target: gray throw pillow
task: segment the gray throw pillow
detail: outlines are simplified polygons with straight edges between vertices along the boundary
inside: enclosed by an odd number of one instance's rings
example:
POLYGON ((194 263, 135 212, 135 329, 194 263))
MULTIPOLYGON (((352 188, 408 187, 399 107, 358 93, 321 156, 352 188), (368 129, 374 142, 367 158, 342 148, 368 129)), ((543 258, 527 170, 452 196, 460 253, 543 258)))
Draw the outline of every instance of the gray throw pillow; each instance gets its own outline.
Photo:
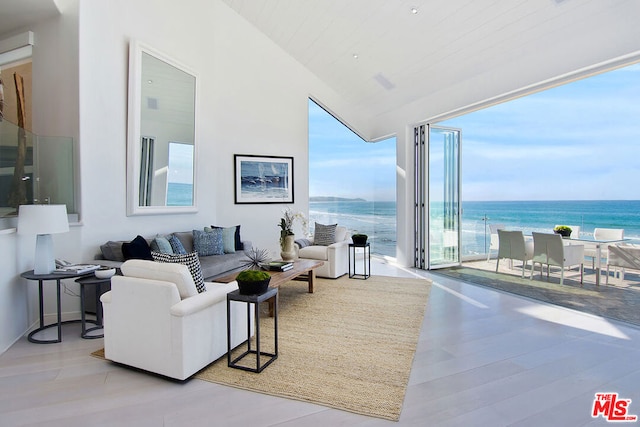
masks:
POLYGON ((327 225, 320 224, 316 222, 314 232, 314 245, 324 246, 328 246, 335 243, 335 237, 337 224, 327 225))

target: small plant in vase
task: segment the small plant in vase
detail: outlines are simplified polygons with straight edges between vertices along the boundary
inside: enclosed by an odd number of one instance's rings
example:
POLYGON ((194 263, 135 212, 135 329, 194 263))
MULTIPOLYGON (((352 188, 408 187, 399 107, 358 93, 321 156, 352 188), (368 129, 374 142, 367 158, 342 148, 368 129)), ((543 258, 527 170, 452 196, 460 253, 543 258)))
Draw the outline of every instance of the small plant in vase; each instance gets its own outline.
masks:
POLYGON ((359 245, 365 245, 367 241, 369 235, 358 233, 352 235, 352 240, 354 244, 359 245))
POLYGON ((567 238, 571 236, 572 230, 569 226, 563 225, 559 225, 554 228, 554 233, 559 234, 564 238, 567 238))
POLYGON ((283 260, 288 261, 294 260, 296 256, 294 247, 295 235, 293 231, 294 222, 299 219, 306 233, 307 225, 306 217, 301 213, 295 213, 290 209, 288 208, 283 211, 283 216, 280 220, 279 227, 281 228, 280 235, 280 240, 281 256, 283 260))
POLYGON ((247 295, 252 295, 264 293, 267 290, 271 277, 267 272, 255 270, 245 270, 238 274, 236 280, 238 284, 240 294, 247 295))

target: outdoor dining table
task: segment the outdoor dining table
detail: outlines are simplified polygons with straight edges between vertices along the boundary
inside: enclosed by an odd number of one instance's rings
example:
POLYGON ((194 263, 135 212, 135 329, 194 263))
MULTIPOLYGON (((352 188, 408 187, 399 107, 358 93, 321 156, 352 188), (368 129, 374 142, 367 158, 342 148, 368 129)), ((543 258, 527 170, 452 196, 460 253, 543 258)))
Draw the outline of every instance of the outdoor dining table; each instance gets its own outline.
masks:
POLYGON ((619 239, 596 240, 592 237, 568 238, 564 238, 563 241, 564 245, 579 244, 591 247, 595 247, 596 251, 595 267, 596 271, 596 286, 599 286, 600 282, 601 268, 602 248, 614 243, 619 243, 631 240, 627 238, 619 239))

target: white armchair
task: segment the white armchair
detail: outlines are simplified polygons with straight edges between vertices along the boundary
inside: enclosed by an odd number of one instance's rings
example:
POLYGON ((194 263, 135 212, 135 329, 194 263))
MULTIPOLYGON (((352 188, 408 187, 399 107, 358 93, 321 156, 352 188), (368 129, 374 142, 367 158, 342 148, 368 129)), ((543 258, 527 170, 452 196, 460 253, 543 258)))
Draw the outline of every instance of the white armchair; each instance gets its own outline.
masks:
POLYGON ((300 242, 296 243, 297 254, 299 258, 325 261, 323 265, 315 270, 318 277, 333 278, 337 278, 348 273, 348 246, 351 241, 351 235, 345 226, 337 226, 335 234, 335 242, 327 246, 313 244, 312 238, 309 246, 300 247, 300 242))
MULTIPOLYGON (((206 282, 207 292, 198 293, 187 265, 163 263, 143 260, 128 260, 120 267, 124 276, 114 276, 111 280, 111 290, 101 296, 103 308, 105 359, 120 363, 180 380, 184 380, 227 353, 226 304, 226 294, 238 288, 236 281, 227 284, 206 282)), ((232 305, 232 348, 247 340, 247 323, 246 308, 232 305)))

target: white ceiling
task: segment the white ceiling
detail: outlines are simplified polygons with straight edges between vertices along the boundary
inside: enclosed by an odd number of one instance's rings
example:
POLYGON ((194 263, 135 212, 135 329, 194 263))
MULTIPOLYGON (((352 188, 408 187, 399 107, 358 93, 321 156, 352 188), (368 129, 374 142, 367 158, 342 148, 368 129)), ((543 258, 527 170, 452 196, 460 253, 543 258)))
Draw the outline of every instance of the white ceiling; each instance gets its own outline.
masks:
POLYGON ((635 51, 640 51, 640 1, 633 0, 311 0, 222 0, 341 95, 351 107, 373 122, 369 136, 374 138, 392 130, 400 123, 425 120, 520 88, 635 51), (415 15, 411 11, 413 6, 419 10, 415 15))
POLYGON ((58 15, 59 11, 54 0, 0 0, 0 35, 6 35, 17 30, 23 29, 32 24, 52 17, 58 15))
MULTIPOLYGON (((623 57, 614 65, 640 59, 640 1, 634 0, 222 0, 340 95, 343 103, 337 112, 332 105, 323 105, 339 116, 356 114, 366 122, 354 127, 366 139, 376 139, 395 132, 399 126, 442 117, 453 112, 464 111, 491 99, 598 64, 605 69, 609 61, 623 57), (417 14, 410 13, 413 6, 419 10, 417 14)), ((0 35, 6 35, 59 13, 55 0, 0 0, 0 35)))

